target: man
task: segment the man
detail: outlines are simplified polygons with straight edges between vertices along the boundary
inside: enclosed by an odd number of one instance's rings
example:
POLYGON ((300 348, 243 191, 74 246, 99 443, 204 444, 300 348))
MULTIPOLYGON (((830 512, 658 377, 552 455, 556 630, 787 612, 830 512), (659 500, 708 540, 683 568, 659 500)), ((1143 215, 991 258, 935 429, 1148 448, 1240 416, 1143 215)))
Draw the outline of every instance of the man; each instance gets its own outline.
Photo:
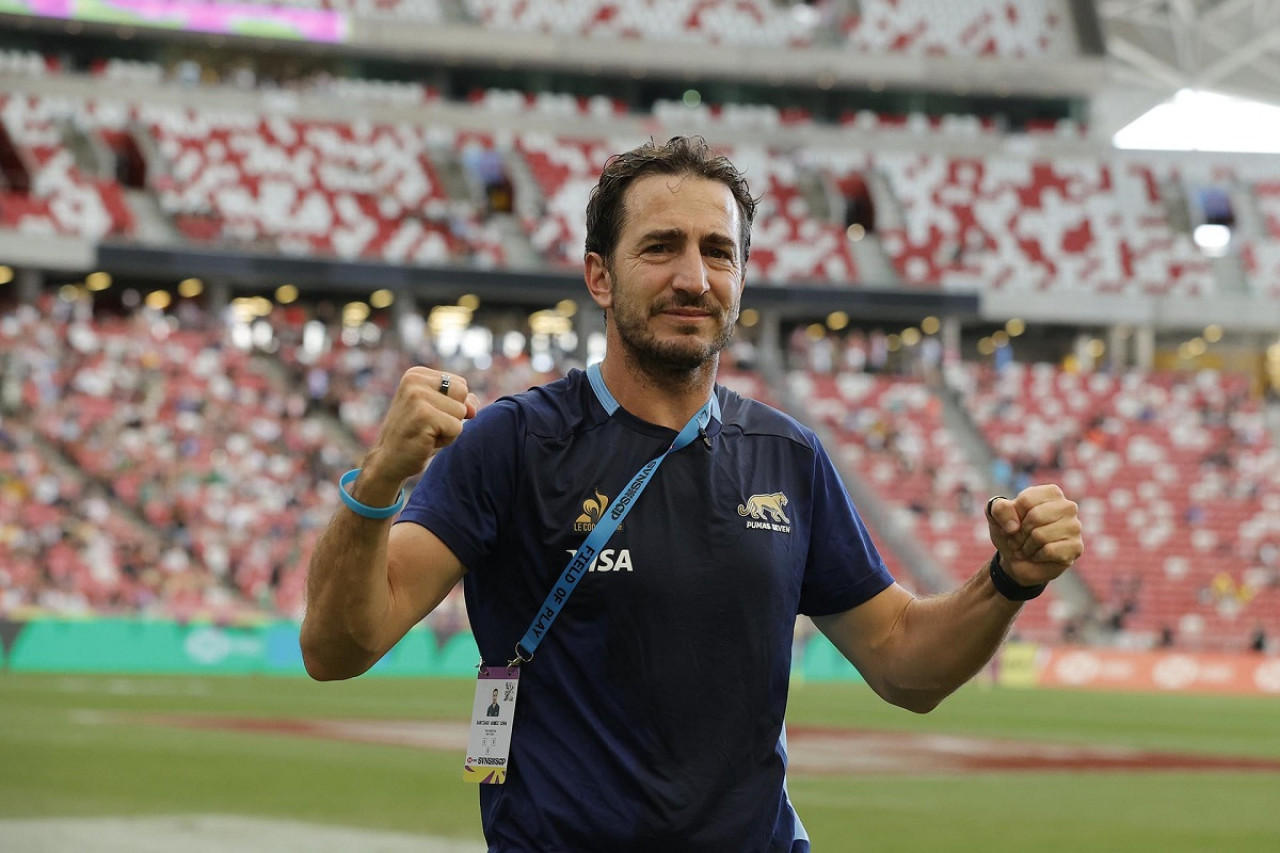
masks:
POLYGON ((507 783, 480 786, 482 824, 491 851, 558 850, 805 851, 808 837, 786 794, 784 716, 796 613, 807 613, 884 699, 915 711, 926 712, 982 668, 997 648, 1023 602, 1073 564, 1083 549, 1076 507, 1056 486, 1037 486, 987 504, 990 534, 998 555, 953 593, 919 600, 891 580, 830 460, 812 433, 787 416, 715 385, 719 354, 729 341, 739 312, 755 204, 737 170, 698 139, 675 138, 663 146, 649 144, 609 160, 588 205, 585 278, 590 297, 606 312, 607 353, 600 366, 493 404, 480 413, 464 379, 419 366, 407 371, 363 468, 342 478, 352 488, 318 545, 312 561, 302 642, 307 671, 317 679, 347 678, 366 671, 462 579, 473 631, 486 664, 522 660, 507 783), (534 655, 527 644, 552 589, 560 590, 597 526, 616 524, 620 503, 626 514, 577 581, 534 655), (403 499, 401 483, 433 461, 394 527, 389 518, 403 499))
POLYGON ((500 717, 499 692, 496 688, 492 692, 491 701, 486 711, 486 716, 491 717, 500 717))

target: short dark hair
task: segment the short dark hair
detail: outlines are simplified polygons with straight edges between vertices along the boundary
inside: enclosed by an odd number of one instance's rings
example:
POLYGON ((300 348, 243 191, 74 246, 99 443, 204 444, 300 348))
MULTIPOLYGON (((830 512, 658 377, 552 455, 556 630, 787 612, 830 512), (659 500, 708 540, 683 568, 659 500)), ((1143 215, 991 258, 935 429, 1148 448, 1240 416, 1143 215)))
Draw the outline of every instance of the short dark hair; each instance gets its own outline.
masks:
POLYGON ((728 158, 712 153, 705 139, 700 136, 675 136, 662 146, 651 140, 629 151, 615 155, 607 161, 597 184, 591 192, 586 213, 586 230, 585 253, 597 253, 609 261, 618 242, 625 214, 624 201, 627 189, 637 178, 653 174, 677 176, 690 175, 723 183, 730 189, 741 213, 740 238, 743 265, 749 256, 751 229, 757 202, 751 195, 744 176, 728 158))

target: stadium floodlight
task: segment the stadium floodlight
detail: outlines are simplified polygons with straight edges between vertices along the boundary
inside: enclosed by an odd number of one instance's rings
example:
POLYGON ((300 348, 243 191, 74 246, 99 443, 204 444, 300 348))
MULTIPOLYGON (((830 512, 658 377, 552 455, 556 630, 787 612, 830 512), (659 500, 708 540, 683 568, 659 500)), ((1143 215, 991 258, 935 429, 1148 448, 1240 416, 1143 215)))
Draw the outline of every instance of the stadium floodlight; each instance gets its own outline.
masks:
POLYGON ((1151 109, 1116 133, 1111 141, 1118 148, 1129 149, 1280 153, 1280 106, 1201 90, 1182 89, 1170 100, 1151 109))
POLYGON ((1194 229, 1193 236, 1195 242, 1205 254, 1214 257, 1221 257, 1225 255, 1231 239, 1231 230, 1227 226, 1218 224, 1201 224, 1194 229))

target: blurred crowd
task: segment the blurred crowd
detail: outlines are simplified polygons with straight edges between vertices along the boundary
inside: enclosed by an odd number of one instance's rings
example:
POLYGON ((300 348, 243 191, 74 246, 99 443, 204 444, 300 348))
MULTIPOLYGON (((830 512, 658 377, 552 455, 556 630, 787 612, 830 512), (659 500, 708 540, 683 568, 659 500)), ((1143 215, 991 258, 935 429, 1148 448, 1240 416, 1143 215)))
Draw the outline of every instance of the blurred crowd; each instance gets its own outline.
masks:
MULTIPOLYGON (((434 363, 464 374, 482 402, 547 381, 577 363, 564 357, 539 362, 499 346, 441 350, 431 333, 409 340, 394 328, 368 324, 357 334, 329 314, 293 307, 253 321, 269 332, 247 331, 231 311, 215 317, 186 299, 171 313, 144 307, 116 314, 52 296, 0 315, 0 615, 126 612, 229 621, 302 615, 306 563, 321 529, 337 506, 337 478, 360 462, 407 367, 434 363)), ((1091 613, 1057 611, 1040 627, 1061 639, 1129 636, 1130 644, 1194 646, 1230 629, 1240 644, 1266 650, 1280 627, 1268 614, 1280 594, 1280 530, 1277 444, 1267 428, 1263 406, 1236 377, 1072 374, 1048 365, 961 365, 948 379, 994 455, 994 471, 1016 489, 1032 479, 1058 481, 1078 498, 1091 533, 1091 553, 1079 570, 1097 602, 1091 613)), ((814 334, 811 326, 790 336, 788 383, 809 417, 832 428, 839 458, 865 478, 943 564, 967 561, 981 542, 979 510, 990 480, 966 461, 942 415, 940 347, 933 336, 906 348, 878 331, 814 334)), ((774 391, 754 368, 750 336, 745 334, 726 365, 729 375, 768 398, 774 391)), ((453 632, 466 621, 456 595, 431 618, 453 632)))
MULTIPOLYGON (((338 504, 335 482, 344 470, 358 465, 401 374, 417 357, 390 344, 346 346, 339 333, 321 355, 306 358, 297 343, 286 343, 275 356, 233 346, 228 324, 188 305, 180 316, 144 308, 121 316, 90 316, 81 304, 49 298, 38 307, 21 306, 0 320, 0 614, 131 612, 225 620, 301 614, 306 561, 320 531, 338 504)), ((534 383, 540 376, 523 363, 500 358, 480 370, 452 359, 485 400, 534 383)), ((456 621, 458 601, 433 618, 456 621)), ((298 330, 285 322, 280 337, 289 342, 298 330)))

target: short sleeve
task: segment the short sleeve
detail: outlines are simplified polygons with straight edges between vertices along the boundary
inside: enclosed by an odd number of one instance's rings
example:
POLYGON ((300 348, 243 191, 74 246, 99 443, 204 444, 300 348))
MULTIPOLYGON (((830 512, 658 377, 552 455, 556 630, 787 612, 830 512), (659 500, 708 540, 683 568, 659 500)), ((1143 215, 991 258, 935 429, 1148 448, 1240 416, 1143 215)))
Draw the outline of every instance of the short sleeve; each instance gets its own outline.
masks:
POLYGON ((798 610, 808 616, 830 615, 848 610, 870 599, 893 583, 893 579, 883 562, 832 461, 815 437, 813 503, 810 543, 798 610))
POLYGON ((483 408, 473 420, 467 422, 458 438, 433 458, 396 522, 413 522, 431 530, 469 570, 481 564, 495 546, 513 505, 523 443, 523 418, 519 407, 513 400, 503 399, 483 408))

